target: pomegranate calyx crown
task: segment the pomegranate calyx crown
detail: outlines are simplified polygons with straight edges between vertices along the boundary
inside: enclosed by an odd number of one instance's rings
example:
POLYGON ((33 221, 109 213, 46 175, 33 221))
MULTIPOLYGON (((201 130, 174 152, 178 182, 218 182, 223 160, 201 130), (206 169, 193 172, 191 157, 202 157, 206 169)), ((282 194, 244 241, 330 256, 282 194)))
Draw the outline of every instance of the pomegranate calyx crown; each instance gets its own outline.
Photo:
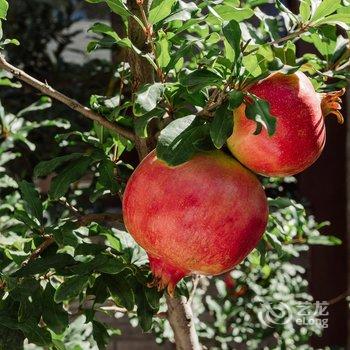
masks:
POLYGON ((344 118, 341 112, 340 113, 341 105, 342 101, 341 98, 345 93, 345 87, 340 90, 321 94, 321 107, 323 116, 325 117, 331 114, 335 116, 336 116, 338 123, 343 124, 344 122, 344 118))

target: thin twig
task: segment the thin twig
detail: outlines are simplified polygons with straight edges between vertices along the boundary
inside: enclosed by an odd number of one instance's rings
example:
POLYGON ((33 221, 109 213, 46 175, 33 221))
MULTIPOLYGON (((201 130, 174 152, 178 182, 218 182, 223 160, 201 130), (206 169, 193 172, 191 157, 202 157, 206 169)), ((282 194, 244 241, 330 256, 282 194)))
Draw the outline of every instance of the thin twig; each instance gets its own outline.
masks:
POLYGON ((208 102, 204 108, 196 114, 196 116, 202 118, 209 119, 213 117, 213 114, 217 107, 221 106, 223 102, 227 99, 227 93, 225 89, 225 87, 223 90, 217 89, 214 90, 208 101, 208 102))
POLYGON ((346 291, 341 294, 327 301, 327 302, 329 305, 333 305, 341 301, 349 296, 350 296, 350 295, 349 291, 346 291))
POLYGON ((91 214, 87 214, 79 217, 77 221, 78 225, 82 226, 86 226, 88 224, 92 222, 121 222, 123 218, 122 214, 114 213, 93 213, 91 214))
POLYGON ((60 199, 59 202, 65 206, 71 213, 72 214, 75 216, 79 216, 80 214, 79 210, 71 204, 69 203, 65 200, 60 199))
POLYGON ((84 116, 99 123, 108 129, 117 133, 131 140, 135 139, 134 133, 130 130, 115 124, 106 119, 89 108, 84 106, 75 100, 72 99, 60 92, 54 89, 46 83, 41 82, 28 74, 22 70, 8 63, 3 55, 0 55, 0 68, 5 70, 11 73, 17 78, 22 81, 30 85, 44 94, 49 96, 56 100, 61 102, 70 108, 78 112, 84 116))
POLYGON ((30 262, 35 259, 45 250, 52 244, 54 243, 54 238, 51 236, 50 236, 44 240, 31 254, 22 264, 22 266, 25 266, 30 262))
POLYGON ((152 24, 148 21, 146 13, 143 6, 143 1, 137 1, 137 3, 139 7, 143 22, 145 26, 145 34, 147 38, 147 40, 151 48, 151 51, 154 57, 156 66, 157 66, 157 70, 156 72, 161 82, 164 83, 165 81, 165 77, 163 72, 161 68, 158 63, 156 55, 156 50, 153 38, 153 29, 152 24))
MULTIPOLYGON (((308 26, 304 26, 299 30, 293 33, 287 35, 283 37, 277 39, 273 41, 266 43, 269 45, 273 45, 281 43, 288 40, 293 39, 299 36, 307 31, 310 27, 310 25, 306 25, 308 26)), ((248 55, 255 52, 259 50, 259 47, 257 47, 249 51, 245 52, 245 55, 248 55)))
POLYGON ((193 286, 187 302, 187 303, 191 305, 193 301, 194 295, 195 297, 196 289, 197 289, 200 278, 200 275, 195 275, 192 280, 193 282, 193 286))
MULTIPOLYGON (((97 308, 96 307, 96 311, 110 311, 114 313, 118 312, 121 313, 130 314, 134 313, 127 310, 127 309, 112 305, 113 306, 101 306, 97 308)), ((160 312, 156 314, 153 316, 159 318, 163 319, 167 317, 167 313, 165 312, 160 312)))

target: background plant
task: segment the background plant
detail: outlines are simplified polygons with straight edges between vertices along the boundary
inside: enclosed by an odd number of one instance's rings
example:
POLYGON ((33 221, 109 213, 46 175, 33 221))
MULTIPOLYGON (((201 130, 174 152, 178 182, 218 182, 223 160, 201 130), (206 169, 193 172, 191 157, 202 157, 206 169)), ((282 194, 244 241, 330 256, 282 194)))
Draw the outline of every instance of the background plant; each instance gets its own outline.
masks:
MULTIPOLYGON (((64 92, 83 102, 89 101, 91 109, 77 111, 95 121, 91 124, 62 108, 51 108, 51 100, 45 96, 38 98, 29 93, 15 101, 23 90, 18 82, 24 76, 2 57, 0 65, 4 70, 1 77, 2 93, 0 153, 0 233, 1 296, 0 311, 0 348, 21 348, 24 338, 38 346, 62 349, 97 347, 102 350, 116 330, 99 320, 99 313, 126 314, 145 331, 155 331, 158 342, 174 337, 166 317, 166 300, 162 294, 146 286, 150 277, 144 253, 136 246, 123 227, 119 201, 128 178, 140 159, 155 146, 159 157, 171 165, 180 164, 202 150, 223 148, 232 130, 232 112, 246 98, 245 87, 275 71, 290 73, 300 69, 309 75, 316 89, 321 92, 345 87, 349 78, 349 51, 348 29, 350 14, 347 1, 302 1, 298 13, 293 13, 279 1, 275 2, 276 12, 274 16, 267 15, 267 1, 213 1, 188 2, 169 0, 148 2, 88 0, 92 3, 104 3, 118 16, 122 29, 115 29, 104 23, 96 23, 89 31, 96 37, 88 44, 87 51, 103 49, 120 50, 119 62, 111 67, 107 63, 93 61, 79 68, 61 61, 61 52, 57 50, 55 61, 39 53, 42 43, 30 50, 27 37, 15 33, 16 26, 6 31, 7 22, 2 21, 6 35, 0 43, 9 62, 20 64, 33 53, 34 65, 24 65, 27 70, 43 79, 54 71, 61 72, 60 67, 71 68, 76 81, 77 71, 81 86, 87 86, 82 71, 92 77, 98 69, 108 73, 112 70, 112 77, 99 86, 90 85, 82 94, 71 87, 64 92), (317 50, 317 54, 296 55, 296 40, 308 42, 317 50), (89 326, 82 333, 83 321, 89 326), (12 38, 18 35, 22 45, 12 38)), ((243 342, 250 349, 266 346, 272 349, 307 349, 309 336, 322 332, 316 327, 278 324, 267 328, 257 317, 262 302, 283 301, 293 309, 298 301, 311 301, 303 268, 294 260, 312 244, 340 244, 335 237, 319 235, 319 226, 302 206, 290 199, 294 197, 293 179, 264 179, 271 208, 269 227, 257 249, 231 273, 235 281, 234 289, 227 288, 221 279, 188 279, 176 292, 192 300, 194 320, 201 343, 213 349, 233 349, 243 342)), ((61 30, 74 21, 74 2, 58 2, 54 4, 38 1, 37 11, 42 10, 65 19, 45 32, 45 36, 62 41, 62 50, 70 39, 69 35, 62 38, 61 30)), ((249 115, 257 124, 257 133, 266 127, 272 135, 276 126, 274 117, 270 115, 267 102, 253 96, 249 115)), ((54 99, 59 96, 44 84, 29 82, 54 99)), ((6 0, 0 0, 0 17, 5 20, 8 7, 6 0)), ((70 101, 64 102, 74 109, 78 107, 70 101)))

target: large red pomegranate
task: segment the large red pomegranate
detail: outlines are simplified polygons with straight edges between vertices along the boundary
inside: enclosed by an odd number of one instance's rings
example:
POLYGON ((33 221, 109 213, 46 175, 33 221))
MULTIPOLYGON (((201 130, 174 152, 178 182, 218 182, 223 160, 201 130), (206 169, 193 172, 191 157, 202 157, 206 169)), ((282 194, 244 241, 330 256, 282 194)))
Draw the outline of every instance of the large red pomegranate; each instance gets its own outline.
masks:
POLYGON ((161 289, 167 287, 169 294, 172 294, 177 282, 186 275, 194 273, 209 275, 217 275, 231 269, 243 259, 256 245, 264 232, 267 223, 268 209, 266 197, 262 187, 255 175, 229 156, 219 151, 200 153, 189 161, 176 167, 171 167, 157 158, 154 152, 150 153, 141 163, 130 178, 123 197, 123 210, 125 225, 133 237, 148 253, 151 269, 155 278, 154 283, 161 289))
POLYGON ((320 155, 324 147, 326 137, 324 117, 332 113, 336 115, 340 123, 344 121, 339 111, 341 102, 340 97, 345 90, 324 94, 316 93, 310 81, 303 72, 288 75, 277 73, 273 74, 249 88, 248 92, 269 102, 271 114, 276 117, 276 133, 270 137, 264 128, 258 136, 253 134, 256 128, 256 123, 245 116, 245 104, 241 105, 234 113, 234 126, 233 133, 227 143, 230 150, 239 161, 256 173, 267 176, 286 176, 298 173, 310 166, 320 155))

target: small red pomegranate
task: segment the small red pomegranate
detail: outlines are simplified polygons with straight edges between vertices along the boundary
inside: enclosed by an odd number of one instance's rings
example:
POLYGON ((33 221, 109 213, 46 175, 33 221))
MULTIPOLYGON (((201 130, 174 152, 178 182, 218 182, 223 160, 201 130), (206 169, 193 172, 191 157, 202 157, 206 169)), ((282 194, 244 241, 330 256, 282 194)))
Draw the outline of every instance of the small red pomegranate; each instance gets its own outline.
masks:
POLYGON ((278 73, 273 74, 249 88, 248 92, 269 102, 271 114, 276 117, 276 133, 270 137, 264 128, 258 136, 253 134, 256 128, 256 123, 245 116, 245 104, 241 105, 234 113, 234 126, 233 133, 227 143, 229 148, 235 157, 246 166, 257 173, 266 176, 285 176, 297 174, 311 165, 320 155, 324 147, 326 137, 324 117, 330 114, 335 114, 339 122, 343 123, 343 117, 339 111, 341 101, 340 96, 344 94, 345 90, 324 94, 316 93, 310 81, 304 73, 299 72, 289 75, 278 73))
POLYGON ((178 281, 185 276, 194 273, 209 275, 217 275, 231 269, 243 259, 256 245, 264 232, 267 223, 268 209, 266 197, 262 187, 255 175, 227 155, 219 151, 200 153, 189 161, 176 167, 170 167, 156 157, 152 151, 141 163, 130 178, 123 197, 123 211, 125 225, 133 237, 148 253, 151 269, 155 278, 153 283, 160 289, 167 288, 171 296, 178 281))
POLYGON ((223 280, 226 286, 227 292, 230 295, 234 297, 239 297, 243 296, 247 293, 248 289, 247 285, 244 284, 240 286, 237 286, 236 283, 235 279, 231 276, 230 272, 226 272, 228 273, 225 273, 223 280))

